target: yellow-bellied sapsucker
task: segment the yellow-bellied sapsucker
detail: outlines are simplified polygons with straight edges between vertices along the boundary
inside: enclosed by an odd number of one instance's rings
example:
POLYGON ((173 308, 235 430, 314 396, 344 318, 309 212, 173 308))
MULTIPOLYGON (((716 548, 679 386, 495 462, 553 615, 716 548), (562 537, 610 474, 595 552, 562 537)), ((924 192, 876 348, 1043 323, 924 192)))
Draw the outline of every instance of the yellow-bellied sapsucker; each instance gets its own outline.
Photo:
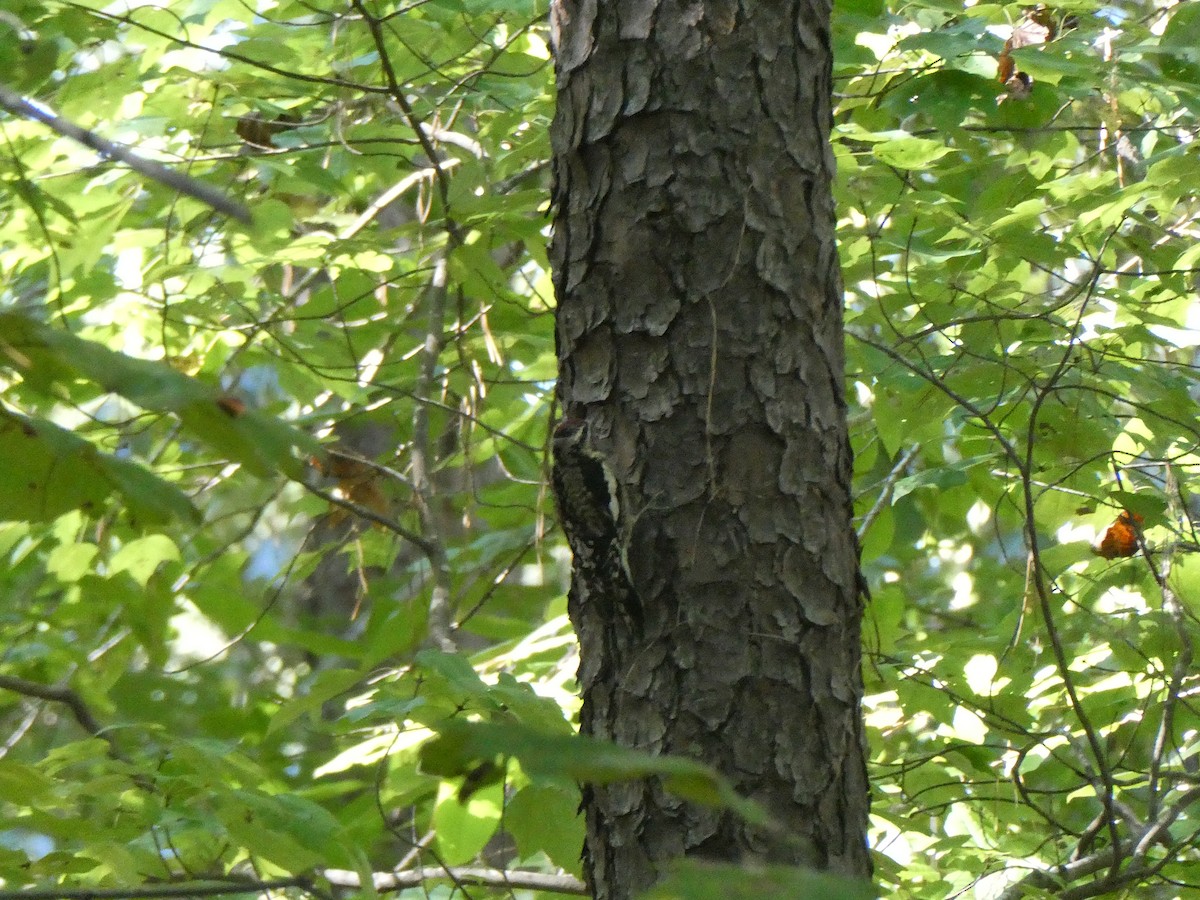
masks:
POLYGON ((589 425, 584 419, 568 417, 558 421, 553 433, 552 446, 554 460, 552 483, 561 524, 575 558, 582 563, 602 556, 617 539, 617 527, 620 511, 617 483, 603 456, 591 446, 589 425))
MULTIPOLYGON (((619 485, 603 455, 591 445, 589 425, 585 419, 569 416, 558 422, 553 432, 552 445, 553 458, 552 485, 561 524, 574 558, 575 576, 583 580, 590 603, 625 617, 640 628, 641 610, 630 581, 622 543, 619 485)), ((593 609, 611 622, 604 609, 593 609)))

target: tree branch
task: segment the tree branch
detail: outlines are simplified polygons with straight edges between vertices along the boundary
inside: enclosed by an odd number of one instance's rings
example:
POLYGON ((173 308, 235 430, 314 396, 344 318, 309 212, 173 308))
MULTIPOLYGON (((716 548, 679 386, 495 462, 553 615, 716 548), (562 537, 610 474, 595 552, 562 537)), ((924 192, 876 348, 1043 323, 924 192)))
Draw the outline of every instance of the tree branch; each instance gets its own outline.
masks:
POLYGON ((140 898, 210 897, 235 894, 250 894, 265 891, 292 887, 307 888, 311 887, 311 878, 298 876, 270 881, 186 882, 139 885, 116 888, 57 888, 22 890, 0 890, 0 900, 123 900, 127 898, 140 898))
POLYGON ((451 636, 453 611, 451 607, 449 566, 441 536, 431 475, 434 464, 428 407, 419 399, 432 394, 444 340, 448 264, 446 255, 442 253, 437 258, 432 278, 426 292, 429 307, 428 321, 418 379, 415 391, 418 401, 415 405, 412 419, 413 437, 410 453, 413 488, 423 528, 436 552, 429 555, 433 581, 429 611, 429 635, 440 649, 452 652, 456 648, 451 636))
POLYGON ((335 506, 345 509, 395 534, 417 546, 429 559, 438 552, 437 546, 432 542, 406 528, 393 519, 382 515, 367 507, 348 499, 336 495, 309 482, 304 482, 303 487, 316 496, 335 506))
POLYGON ((1200 796, 1200 787, 1185 793, 1153 822, 1146 826, 1130 840, 1106 847, 1093 854, 1047 869, 1034 871, 1010 885, 998 895, 997 900, 1021 900, 1034 890, 1059 889, 1057 896, 1065 900, 1087 900, 1113 891, 1120 887, 1142 881, 1158 872, 1179 853, 1182 846, 1178 843, 1165 845, 1166 855, 1161 859, 1150 862, 1145 860, 1145 849, 1161 840, 1166 831, 1200 796), (1072 882, 1105 869, 1109 870, 1103 877, 1069 888, 1072 882), (1134 862, 1123 870, 1117 868, 1123 860, 1132 855, 1134 862))
POLYGON ((920 449, 920 444, 914 444, 903 453, 884 480, 874 504, 861 521, 857 530, 857 536, 861 541, 890 498, 896 484, 904 474, 920 449))
MULTIPOLYGON (((335 887, 356 889, 364 886, 357 871, 329 869, 312 876, 299 876, 263 881, 239 880, 219 881, 193 881, 139 885, 115 888, 82 887, 21 890, 0 890, 0 900, 109 900, 202 897, 258 893, 286 888, 299 888, 308 892, 316 891, 315 882, 323 879, 335 887)), ((572 875, 473 867, 448 867, 430 866, 405 871, 372 873, 371 880, 374 891, 396 891, 419 886, 431 881, 450 879, 457 883, 525 890, 535 890, 567 895, 586 896, 589 892, 585 884, 572 875)))
POLYGON ((96 151, 106 157, 123 163, 136 172, 173 190, 191 197, 230 217, 247 224, 252 221, 248 209, 242 204, 227 198, 219 189, 136 153, 128 147, 112 142, 57 115, 44 105, 33 101, 0 83, 0 105, 14 114, 40 122, 62 136, 72 139, 96 151))
POLYGON ((25 696, 66 705, 79 725, 92 736, 112 742, 80 696, 72 689, 64 687, 54 687, 17 677, 0 675, 0 688, 25 696))
MULTIPOLYGON (((450 879, 458 883, 505 888, 537 890, 563 894, 585 896, 590 893, 582 881, 570 875, 471 867, 446 868, 433 866, 404 871, 373 873, 372 880, 375 891, 399 890, 419 886, 426 882, 441 879, 450 879)), ((357 872, 341 870, 327 870, 321 874, 334 886, 354 888, 363 887, 357 872)))
POLYGON ((397 105, 421 146, 435 172, 434 181, 441 201, 444 226, 453 248, 462 245, 462 237, 456 223, 451 215, 450 200, 447 179, 440 156, 431 139, 431 133, 417 116, 405 91, 399 81, 388 52, 388 45, 381 26, 381 20, 370 13, 362 0, 351 0, 351 4, 361 15, 369 30, 379 54, 381 68, 387 85, 384 90, 397 105))

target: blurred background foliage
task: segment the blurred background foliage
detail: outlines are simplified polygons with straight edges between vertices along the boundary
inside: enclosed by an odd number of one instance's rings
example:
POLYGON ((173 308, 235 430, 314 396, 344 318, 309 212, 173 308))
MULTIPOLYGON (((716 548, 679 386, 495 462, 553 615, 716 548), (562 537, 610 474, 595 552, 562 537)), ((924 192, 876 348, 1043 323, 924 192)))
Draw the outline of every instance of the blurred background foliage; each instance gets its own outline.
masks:
MULTIPOLYGON (((222 190, 251 209, 253 224, 237 223, 19 115, 0 115, 0 880, 3 888, 97 889, 231 881, 316 895, 371 889, 372 873, 415 872, 413 896, 463 891, 435 872, 467 865, 578 875, 577 777, 614 771, 595 748, 482 742, 500 762, 470 766, 448 749, 446 728, 467 719, 566 736, 576 713, 574 641, 564 612, 568 558, 546 494, 546 434, 554 409, 553 299, 546 267, 552 71, 544 2, 163 0, 154 4, 0 0, 0 82, 68 119, 222 190)), ((944 0, 844 0, 834 12, 839 235, 846 284, 848 382, 864 569, 872 588, 865 636, 878 881, 894 897, 1106 896, 1183 897, 1200 888, 1200 730, 1193 659, 1200 585, 1191 483, 1197 468, 1199 6, 1138 1, 1034 8, 944 0)), ((512 895, 512 887, 472 886, 470 896, 512 895)))

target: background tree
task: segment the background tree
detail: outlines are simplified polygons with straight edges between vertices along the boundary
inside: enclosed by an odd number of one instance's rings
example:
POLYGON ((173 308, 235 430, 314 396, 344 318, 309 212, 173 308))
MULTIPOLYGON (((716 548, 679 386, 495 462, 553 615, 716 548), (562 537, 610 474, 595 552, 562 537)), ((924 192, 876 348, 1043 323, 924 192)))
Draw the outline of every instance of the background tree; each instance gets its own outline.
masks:
MULTIPOLYGON (((377 888, 482 895, 580 890, 578 781, 656 774, 671 791, 755 813, 702 767, 574 743, 576 648, 566 616, 567 554, 547 498, 547 440, 556 371, 547 257, 552 72, 544 5, 463 0, 370 4, 194 2, 135 7, 26 0, 0 4, 0 52, 7 87, 249 205, 255 222, 244 227, 20 116, 0 119, 0 890, 44 889, 57 896, 281 890, 321 897, 377 888)), ((1188 897, 1197 890, 1195 575, 1192 492, 1195 461, 1197 7, 1149 2, 1082 3, 1029 16, 1016 6, 846 0, 833 14, 835 195, 849 337, 846 359, 857 516, 867 577, 865 699, 876 879, 893 896, 1188 897)), ((722 881, 710 870, 676 872, 658 896, 803 896, 793 873, 769 868, 722 881)), ((690 240, 727 246, 749 215, 739 207, 690 240)), ((632 407, 605 401, 597 439, 612 442, 632 407)), ((713 294, 752 257, 712 258, 713 294)), ((720 32, 717 17, 680 30, 680 49, 720 32)), ((684 507, 668 506, 651 525, 666 529, 684 507)), ((697 325, 696 342, 711 347, 711 317, 697 325)), ((721 148, 698 143, 694 156, 721 160, 721 148)))
MULTIPOLYGON (((862 726, 857 551, 851 522, 850 461, 842 372, 841 288, 833 234, 829 9, 821 6, 774 5, 742 10, 721 2, 632 13, 609 4, 564 3, 554 8, 558 105, 553 127, 556 214, 552 259, 558 305, 559 396, 569 420, 586 418, 588 449, 603 456, 620 490, 614 555, 577 536, 571 613, 581 642, 582 730, 639 749, 698 757, 717 766, 741 793, 764 803, 780 831, 754 830, 732 815, 683 805, 653 781, 585 788, 588 880, 598 897, 627 897, 656 881, 656 865, 685 853, 712 859, 788 862, 864 876, 871 870, 865 847, 867 793, 862 726), (631 583, 613 577, 627 561, 631 583)), ((555 457, 566 531, 601 533, 583 526, 608 500, 569 485, 589 458, 565 445, 555 457)))

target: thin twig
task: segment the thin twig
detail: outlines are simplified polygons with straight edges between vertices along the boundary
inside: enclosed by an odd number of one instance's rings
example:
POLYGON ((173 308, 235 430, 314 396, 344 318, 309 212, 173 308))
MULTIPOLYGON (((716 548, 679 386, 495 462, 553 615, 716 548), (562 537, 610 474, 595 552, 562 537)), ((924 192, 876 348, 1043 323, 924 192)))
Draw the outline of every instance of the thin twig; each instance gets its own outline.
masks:
POLYGON ((343 508, 385 529, 394 533, 415 545, 431 560, 438 554, 439 548, 432 542, 401 525, 393 519, 379 514, 367 507, 336 495, 310 483, 305 483, 304 487, 310 492, 333 505, 343 508))
POLYGON ((451 216, 448 181, 440 156, 434 146, 425 124, 416 114, 397 76, 388 51, 388 43, 383 33, 380 19, 369 12, 361 0, 351 0, 353 6, 362 16, 370 32, 380 57, 380 63, 387 85, 384 90, 400 109, 402 114, 421 146, 435 172, 435 185, 441 201, 444 226, 453 247, 461 246, 462 241, 457 225, 451 216))
POLYGON ((70 3, 69 5, 89 15, 112 22, 121 23, 172 42, 175 46, 209 53, 222 59, 240 63, 252 68, 271 73, 289 81, 294 81, 367 94, 387 94, 387 89, 371 84, 329 76, 312 75, 302 71, 284 69, 227 48, 219 49, 190 41, 180 35, 179 30, 169 31, 160 30, 135 19, 132 15, 111 13, 100 9, 88 8, 80 4, 70 3))
MULTIPOLYGON (((1162 598, 1162 608, 1171 621, 1180 644, 1180 650, 1176 655, 1163 701, 1159 727, 1156 734, 1150 761, 1148 780, 1148 818, 1156 819, 1164 791, 1160 793, 1160 777, 1170 742, 1174 738, 1175 715, 1184 680, 1191 670, 1194 657, 1194 646, 1188 631, 1185 611, 1169 582, 1173 558, 1174 543, 1168 544, 1163 551, 1160 570, 1151 557, 1139 529, 1137 535, 1140 551, 1159 587, 1162 598)), ((1168 464, 1166 490, 1169 506, 1177 522, 1182 516, 1179 487, 1172 467, 1168 464)), ((1134 850, 1136 855, 1143 849, 1140 845, 1134 850)))
POLYGON ((860 542, 888 501, 896 484, 913 460, 919 451, 920 446, 915 444, 904 452, 884 480, 878 496, 872 507, 860 522, 857 532, 860 542))
MULTIPOLYGON (((1090 300, 1094 297, 1100 275, 1093 273, 1075 318, 1066 347, 1044 384, 1034 395, 1026 432, 1025 454, 1019 465, 1023 492, 1026 541, 1032 565, 1033 584, 1053 657, 1071 708, 1089 746, 1103 789, 1100 799, 1105 811, 1110 840, 1109 847, 1114 848, 1108 878, 1118 877, 1122 856, 1115 851, 1122 847, 1114 809, 1115 787, 1112 770, 1099 735, 1079 696, 1067 654, 1057 625, 1045 568, 1042 559, 1035 512, 1037 497, 1031 482, 1039 414, 1044 403, 1066 371, 1074 355, 1090 300)), ((1096 258, 1100 259, 1115 231, 1109 234, 1096 258)))

